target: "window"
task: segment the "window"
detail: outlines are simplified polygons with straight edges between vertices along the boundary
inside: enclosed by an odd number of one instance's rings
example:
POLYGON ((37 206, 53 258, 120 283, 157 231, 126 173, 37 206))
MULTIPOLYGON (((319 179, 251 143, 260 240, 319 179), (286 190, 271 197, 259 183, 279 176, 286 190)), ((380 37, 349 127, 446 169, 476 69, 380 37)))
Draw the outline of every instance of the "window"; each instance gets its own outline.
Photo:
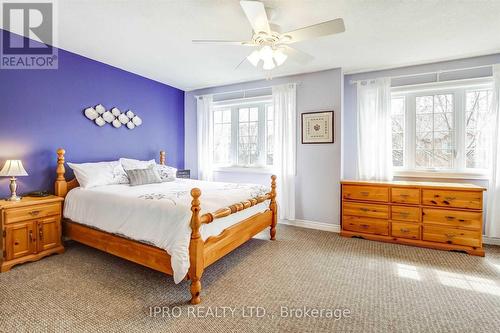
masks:
POLYGON ((257 101, 236 103, 230 105, 223 102, 215 103, 214 109, 213 120, 214 164, 219 167, 264 167, 273 165, 273 143, 274 111, 269 97, 257 101))
POLYGON ((393 165, 397 171, 420 171, 463 172, 483 173, 488 167, 486 143, 485 144, 487 118, 492 96, 492 91, 490 82, 485 81, 472 85, 444 84, 437 84, 432 87, 427 86, 421 90, 407 90, 400 88, 393 88, 391 107, 392 129, 392 147, 393 165))
POLYGON ((214 136, 214 159, 215 163, 220 164, 226 164, 230 162, 231 133, 231 109, 223 109, 219 110, 214 110, 214 133, 218 134, 214 136))

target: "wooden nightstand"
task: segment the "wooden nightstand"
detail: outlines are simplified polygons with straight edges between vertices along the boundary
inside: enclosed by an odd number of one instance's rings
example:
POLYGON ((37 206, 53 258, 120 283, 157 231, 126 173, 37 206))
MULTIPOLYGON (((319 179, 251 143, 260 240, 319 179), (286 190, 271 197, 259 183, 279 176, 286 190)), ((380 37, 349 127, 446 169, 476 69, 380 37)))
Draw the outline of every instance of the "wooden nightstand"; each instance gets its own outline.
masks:
POLYGON ((0 200, 0 224, 2 235, 0 242, 2 253, 0 257, 0 272, 5 272, 11 269, 15 265, 30 261, 35 261, 52 254, 57 253, 63 253, 64 249, 61 239, 61 224, 62 206, 63 198, 52 196, 42 198, 24 197, 18 202, 12 202, 4 200, 0 200))

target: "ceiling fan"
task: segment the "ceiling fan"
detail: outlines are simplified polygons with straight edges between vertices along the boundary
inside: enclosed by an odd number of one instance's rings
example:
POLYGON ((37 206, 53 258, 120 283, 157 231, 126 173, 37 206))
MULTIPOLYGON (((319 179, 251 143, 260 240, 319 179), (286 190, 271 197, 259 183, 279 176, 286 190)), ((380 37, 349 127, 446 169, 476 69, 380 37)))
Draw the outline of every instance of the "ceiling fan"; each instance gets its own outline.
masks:
POLYGON ((247 59, 253 66, 258 67, 261 61, 263 70, 269 71, 281 65, 289 58, 300 64, 306 64, 314 58, 311 55, 293 48, 288 45, 290 44, 318 37, 340 33, 345 31, 344 20, 340 18, 309 26, 283 33, 279 32, 279 26, 270 23, 263 3, 259 1, 255 1, 241 0, 240 4, 253 29, 254 33, 250 41, 211 40, 193 40, 192 43, 203 44, 238 45, 242 46, 257 47, 246 58, 241 61, 237 68, 247 59))

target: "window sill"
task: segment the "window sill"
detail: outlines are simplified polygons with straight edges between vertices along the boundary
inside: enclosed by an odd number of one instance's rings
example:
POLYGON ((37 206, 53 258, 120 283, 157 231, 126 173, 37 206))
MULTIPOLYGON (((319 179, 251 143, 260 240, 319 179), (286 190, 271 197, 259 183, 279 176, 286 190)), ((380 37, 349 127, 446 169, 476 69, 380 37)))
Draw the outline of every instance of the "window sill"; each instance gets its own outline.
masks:
POLYGON ((424 178, 447 179, 456 179, 479 180, 488 180, 489 178, 487 174, 485 173, 462 172, 444 171, 421 171, 399 170, 394 170, 394 177, 399 177, 403 178, 407 177, 414 178, 424 178))
POLYGON ((217 167, 213 169, 214 172, 218 172, 237 173, 252 173, 265 174, 269 174, 269 175, 273 173, 271 168, 265 167, 240 167, 234 166, 236 167, 217 167))

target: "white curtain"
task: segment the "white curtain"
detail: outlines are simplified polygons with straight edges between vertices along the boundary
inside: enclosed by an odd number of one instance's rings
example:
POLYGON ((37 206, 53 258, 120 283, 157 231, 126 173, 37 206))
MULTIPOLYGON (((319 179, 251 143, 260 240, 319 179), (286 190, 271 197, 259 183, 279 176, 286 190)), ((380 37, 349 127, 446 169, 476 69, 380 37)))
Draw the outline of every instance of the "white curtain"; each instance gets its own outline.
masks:
POLYGON ((489 123, 492 127, 490 132, 491 136, 491 171, 489 182, 488 190, 486 194, 488 198, 487 203, 487 211, 486 218, 485 235, 489 237, 495 237, 500 238, 500 65, 498 64, 493 66, 494 88, 490 110, 488 119, 490 119, 489 123))
POLYGON ((380 79, 365 81, 357 83, 357 123, 358 155, 358 178, 366 180, 392 180, 393 176, 392 153, 391 111, 390 78, 380 78, 380 79))
POLYGON ((274 153, 273 168, 277 178, 277 197, 279 216, 280 219, 295 220, 295 186, 296 164, 296 131, 297 133, 296 120, 297 115, 296 108, 296 84, 287 84, 272 87, 273 102, 274 110, 274 153))
POLYGON ((205 95, 197 97, 197 137, 198 159, 198 179, 202 180, 211 181, 213 180, 213 119, 212 105, 213 103, 213 95, 205 95))

